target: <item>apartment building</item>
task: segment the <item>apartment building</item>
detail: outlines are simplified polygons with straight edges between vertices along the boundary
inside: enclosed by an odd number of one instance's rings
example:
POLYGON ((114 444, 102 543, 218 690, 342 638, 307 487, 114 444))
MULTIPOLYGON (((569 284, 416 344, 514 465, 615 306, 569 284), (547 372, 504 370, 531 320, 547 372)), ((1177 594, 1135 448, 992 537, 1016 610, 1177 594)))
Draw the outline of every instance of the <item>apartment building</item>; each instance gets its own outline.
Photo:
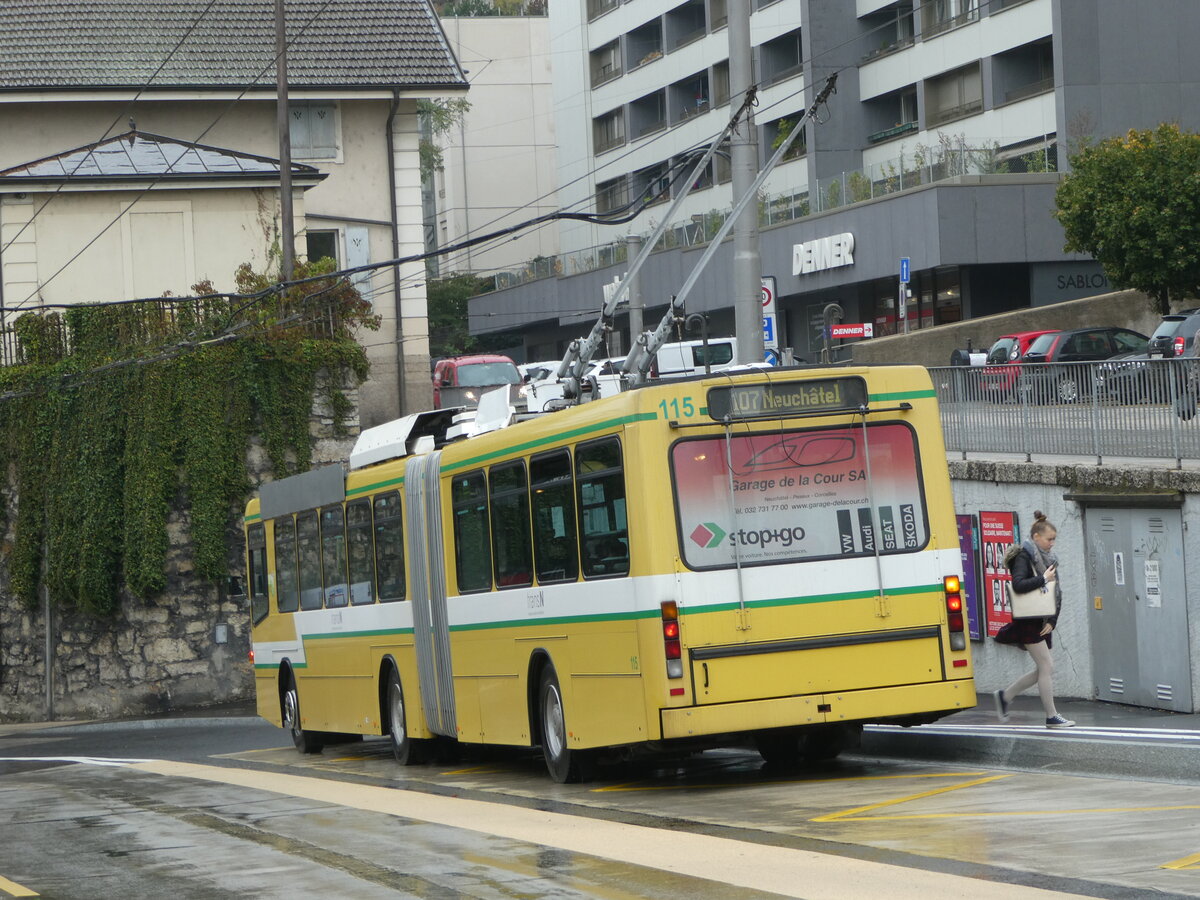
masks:
MULTIPOLYGON (((441 152, 441 167, 432 175, 426 225, 428 249, 457 247, 474 236, 500 231, 557 210, 557 179, 549 21, 544 15, 447 16, 440 18, 448 43, 470 80, 469 110, 445 132, 431 136, 441 152)), ((499 283, 509 284, 551 274, 559 246, 556 228, 526 229, 446 254, 435 262, 439 273, 465 272, 496 276, 499 283)))
MULTIPOLYGON (((1107 292, 1105 273, 1091 257, 1063 252, 1063 232, 1051 216, 1057 184, 1075 144, 1173 120, 1190 130, 1200 126, 1200 75, 1187 61, 1200 38, 1200 4, 1185 0, 1141 4, 1115 0, 751 0, 751 37, 758 102, 754 114, 761 161, 768 159, 831 73, 838 73, 837 92, 804 128, 760 192, 758 206, 763 274, 775 278, 783 344, 812 359, 820 346, 823 309, 839 303, 847 321, 871 323, 877 335, 1107 292), (900 259, 909 259, 910 282, 901 289, 900 259)), ((531 356, 555 356, 595 318, 605 285, 625 270, 628 235, 648 235, 661 220, 694 151, 720 133, 738 100, 729 96, 727 0, 561 0, 550 7, 560 203, 564 208, 613 211, 656 198, 625 226, 566 221, 559 226, 560 254, 550 276, 497 291, 472 301, 472 329, 479 333, 518 329, 531 356)), ((728 159, 719 155, 695 183, 641 274, 648 324, 656 321, 732 205, 728 159)), ((688 311, 708 314, 711 333, 732 333, 731 247, 724 246, 687 302, 688 311)))

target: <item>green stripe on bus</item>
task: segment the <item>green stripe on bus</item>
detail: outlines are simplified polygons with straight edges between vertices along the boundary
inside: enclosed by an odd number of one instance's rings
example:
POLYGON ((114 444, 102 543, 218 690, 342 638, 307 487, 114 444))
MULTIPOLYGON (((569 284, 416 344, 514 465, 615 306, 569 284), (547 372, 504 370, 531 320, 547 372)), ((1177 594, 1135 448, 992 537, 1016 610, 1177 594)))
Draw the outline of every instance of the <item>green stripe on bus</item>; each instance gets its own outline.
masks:
POLYGON ((403 476, 382 481, 347 490, 345 495, 349 498, 362 494, 375 491, 394 486, 398 487, 404 485, 404 476, 403 476))
MULTIPOLYGON (((746 607, 752 609, 769 608, 796 605, 803 605, 872 598, 878 595, 878 590, 864 590, 820 595, 783 597, 747 602, 746 607)), ((942 584, 889 589, 884 592, 888 596, 902 596, 928 593, 942 590, 942 584)), ((700 609, 681 608, 681 614, 692 614, 736 610, 740 605, 736 602, 707 606, 700 609)))
MULTIPOLYGON (((464 632, 484 630, 581 624, 658 618, 661 614, 659 609, 550 617, 534 617, 518 620, 450 625, 450 632, 464 632)), ((780 597, 748 602, 745 608, 756 609, 835 602, 871 598, 879 593, 875 590, 862 590, 809 596, 780 597)), ((403 628, 337 632, 303 635, 304 642, 329 639, 413 635, 413 627, 403 628)), ((690 608, 684 606, 680 608, 680 615, 695 615, 736 610, 740 605, 736 602, 690 608)), ((927 585, 887 589, 887 596, 901 596, 941 592, 942 584, 927 585)), ((278 668, 278 664, 256 664, 254 668, 278 668)), ((294 663, 295 667, 305 667, 306 663, 294 663)))
POLYGON ((659 618, 662 613, 658 610, 637 611, 571 616, 547 617, 533 617, 521 620, 501 621, 455 625, 449 626, 452 632, 522 627, 621 621, 628 620, 659 618))
POLYGON ((641 421, 653 421, 658 419, 658 413, 641 413, 608 420, 570 430, 558 432, 552 435, 519 444, 509 446, 493 452, 465 459, 457 462, 444 464, 440 471, 445 474, 456 469, 475 465, 514 453, 534 450, 540 447, 557 443, 614 427, 641 421))
POLYGON ((254 515, 244 516, 244 523, 248 524, 262 520, 260 514, 252 514, 254 515))
POLYGON ((936 398, 937 395, 935 390, 922 389, 922 390, 905 391, 878 393, 871 393, 869 397, 870 401, 890 401, 910 399, 929 399, 936 398))
MULTIPOLYGON (((281 663, 254 663, 254 669, 256 670, 260 669, 265 670, 277 670, 281 667, 281 663)), ((308 664, 304 662, 289 661, 289 665, 293 668, 307 668, 308 664)))
MULTIPOLYGON (((527 619, 511 621, 501 621, 455 625, 450 626, 451 631, 469 631, 543 625, 574 624, 656 618, 660 616, 660 610, 642 610, 629 612, 527 619)), ((835 602, 876 597, 878 590, 866 590, 801 597, 780 597, 748 602, 745 608, 756 609, 835 602)), ((694 615, 735 610, 740 606, 736 602, 693 608, 681 606, 679 611, 681 615, 694 615)), ((941 584, 890 589, 885 593, 889 596, 898 596, 922 594, 943 590, 941 584)))
POLYGON ((303 636, 304 642, 329 639, 386 636, 409 635, 413 634, 413 627, 405 628, 380 629, 372 630, 359 630, 342 632, 307 634, 303 636))

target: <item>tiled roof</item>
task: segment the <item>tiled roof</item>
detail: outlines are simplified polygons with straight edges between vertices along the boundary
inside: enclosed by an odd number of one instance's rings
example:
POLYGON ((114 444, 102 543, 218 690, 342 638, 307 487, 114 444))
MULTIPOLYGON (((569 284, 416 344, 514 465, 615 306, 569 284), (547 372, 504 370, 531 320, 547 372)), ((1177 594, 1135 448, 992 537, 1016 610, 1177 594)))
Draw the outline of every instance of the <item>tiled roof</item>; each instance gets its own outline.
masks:
MULTIPOLYGON (((233 87, 240 89, 255 81, 265 88, 274 86, 274 4, 268 0, 210 0, 187 0, 1 0, 0 17, 0 90, 130 88, 150 83, 149 89, 233 87)), ((463 73, 427 0, 286 0, 287 30, 292 43, 288 51, 289 84, 299 87, 407 88, 465 86, 463 73)))
MULTIPOLYGON (((0 171, 0 178, 28 181, 55 181, 70 178, 108 181, 158 179, 193 179, 201 177, 279 176, 279 160, 200 145, 151 134, 130 132, 104 141, 0 171)), ((308 165, 292 163, 293 176, 320 178, 318 170, 308 165)))

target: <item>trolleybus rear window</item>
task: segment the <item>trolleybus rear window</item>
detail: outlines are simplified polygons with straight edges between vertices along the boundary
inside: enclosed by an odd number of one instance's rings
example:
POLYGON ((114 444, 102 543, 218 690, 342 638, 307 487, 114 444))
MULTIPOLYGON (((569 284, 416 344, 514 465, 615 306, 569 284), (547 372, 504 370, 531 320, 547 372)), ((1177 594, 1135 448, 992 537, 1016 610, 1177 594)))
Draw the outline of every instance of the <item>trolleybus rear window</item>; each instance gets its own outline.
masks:
POLYGON ((911 552, 924 547, 929 537, 914 431, 903 423, 886 423, 867 427, 857 426, 734 435, 727 444, 725 436, 681 440, 672 447, 671 456, 680 542, 686 564, 692 568, 716 568, 813 559, 875 555, 877 533, 880 554, 911 552))

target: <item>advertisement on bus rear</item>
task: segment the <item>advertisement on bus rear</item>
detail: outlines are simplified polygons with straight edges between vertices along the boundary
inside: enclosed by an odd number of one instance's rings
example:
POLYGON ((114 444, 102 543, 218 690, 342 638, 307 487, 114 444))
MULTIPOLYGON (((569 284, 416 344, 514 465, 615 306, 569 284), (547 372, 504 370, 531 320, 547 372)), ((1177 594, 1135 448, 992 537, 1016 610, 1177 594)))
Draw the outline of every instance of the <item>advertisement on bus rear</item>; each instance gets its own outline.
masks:
POLYGON ((902 424, 799 431, 684 440, 672 446, 671 459, 683 555, 691 569, 770 563, 802 559, 868 556, 884 554, 914 551, 926 545, 928 533, 913 430, 902 424))

